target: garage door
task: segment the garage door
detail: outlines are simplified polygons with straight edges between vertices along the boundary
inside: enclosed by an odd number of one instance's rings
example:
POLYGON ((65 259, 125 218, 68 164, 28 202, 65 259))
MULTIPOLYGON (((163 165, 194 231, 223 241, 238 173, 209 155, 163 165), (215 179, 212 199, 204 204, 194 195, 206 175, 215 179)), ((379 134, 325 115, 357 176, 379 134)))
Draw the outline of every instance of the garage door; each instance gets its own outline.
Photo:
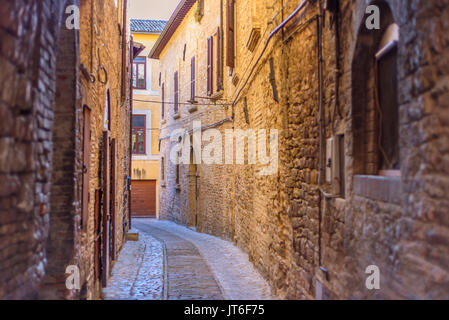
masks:
POLYGON ((132 215, 136 217, 156 217, 156 180, 151 181, 132 181, 132 205, 131 207, 132 215))

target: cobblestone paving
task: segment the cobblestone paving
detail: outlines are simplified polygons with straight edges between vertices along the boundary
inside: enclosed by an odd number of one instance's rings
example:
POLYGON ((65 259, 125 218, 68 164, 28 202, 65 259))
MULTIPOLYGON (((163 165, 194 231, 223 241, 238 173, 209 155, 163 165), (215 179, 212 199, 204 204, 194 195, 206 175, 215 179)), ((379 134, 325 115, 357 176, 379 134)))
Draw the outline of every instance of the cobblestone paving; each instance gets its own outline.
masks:
POLYGON ((241 300, 259 300, 278 299, 272 293, 267 283, 255 269, 249 260, 247 255, 232 243, 206 234, 202 234, 171 222, 148 219, 133 219, 133 226, 140 231, 148 233, 166 243, 168 266, 168 291, 169 299, 186 299, 193 298, 241 300), (216 284, 222 293, 218 295, 216 284))
POLYGON ((247 255, 230 242, 208 235, 199 233, 171 222, 151 219, 133 219, 134 232, 139 232, 139 242, 127 241, 113 269, 113 273, 108 285, 104 292, 105 299, 142 299, 155 300, 162 299, 185 300, 258 300, 277 299, 272 294, 268 285, 249 261, 247 255))
POLYGON ((211 270, 208 265, 201 256, 199 251, 192 243, 162 227, 154 227, 159 226, 159 222, 155 220, 145 219, 133 219, 133 226, 140 231, 139 234, 146 233, 161 241, 166 246, 166 253, 167 277, 166 281, 167 295, 166 299, 173 300, 222 300, 223 296, 220 288, 211 270))
MULTIPOLYGON (((163 247, 161 243, 146 233, 140 233, 138 242, 132 241, 128 241, 124 246, 117 261, 114 266, 112 274, 107 287, 103 291, 105 300, 158 300, 163 298, 163 247)), ((132 230, 129 232, 137 232, 137 230, 132 230)))

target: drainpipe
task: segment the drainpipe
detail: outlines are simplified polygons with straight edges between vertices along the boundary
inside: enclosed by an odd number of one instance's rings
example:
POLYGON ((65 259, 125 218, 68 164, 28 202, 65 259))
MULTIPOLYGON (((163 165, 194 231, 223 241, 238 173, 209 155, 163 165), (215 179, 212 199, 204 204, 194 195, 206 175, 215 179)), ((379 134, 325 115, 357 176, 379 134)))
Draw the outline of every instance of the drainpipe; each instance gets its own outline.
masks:
POLYGON ((220 49, 220 53, 221 57, 220 62, 220 79, 221 89, 224 90, 224 22, 223 15, 224 17, 223 6, 223 0, 220 0, 220 49))
POLYGON ((319 158, 319 169, 318 194, 319 198, 318 205, 318 261, 319 267, 325 276, 326 280, 329 281, 329 277, 328 270, 322 266, 322 222, 323 218, 322 201, 327 195, 322 192, 322 187, 325 181, 325 174, 326 166, 324 153, 326 140, 325 131, 325 116, 324 112, 323 69, 323 57, 322 40, 323 24, 324 10, 320 1, 319 6, 320 13, 317 19, 317 41, 318 63, 318 73, 319 81, 318 85, 319 89, 319 158))
MULTIPOLYGON (((133 70, 132 66, 134 57, 133 53, 134 49, 133 38, 131 34, 130 39, 129 56, 129 69, 130 69, 128 74, 129 78, 129 103, 130 107, 129 126, 129 165, 128 188, 128 230, 132 228, 131 207, 131 187, 132 165, 132 125, 133 103, 133 85, 132 87, 133 70)), ((125 50, 127 42, 127 18, 128 0, 124 0, 123 16, 122 27, 122 57, 123 61, 122 72, 123 73, 122 80, 122 89, 124 101, 126 104, 126 63, 125 65, 126 57, 126 50, 125 50)))
POLYGON ((323 101, 324 97, 323 88, 323 71, 322 32, 322 12, 320 12, 320 16, 317 19, 317 42, 318 64, 318 75, 319 81, 318 85, 319 95, 319 99, 318 103, 319 109, 319 163, 319 186, 323 185, 325 180, 324 147, 325 142, 324 123, 324 117, 325 119, 323 101))
POLYGON ((126 99, 126 63, 125 65, 126 57, 126 49, 125 51, 127 40, 127 18, 128 0, 124 0, 123 7, 122 36, 122 67, 122 102, 125 103, 126 99))

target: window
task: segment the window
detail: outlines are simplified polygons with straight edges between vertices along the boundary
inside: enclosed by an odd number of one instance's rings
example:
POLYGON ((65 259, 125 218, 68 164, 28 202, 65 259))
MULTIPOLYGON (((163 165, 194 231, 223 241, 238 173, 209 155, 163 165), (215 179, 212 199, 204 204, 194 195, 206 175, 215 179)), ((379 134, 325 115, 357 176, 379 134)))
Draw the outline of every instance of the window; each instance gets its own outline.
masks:
POLYGON ((212 95, 213 89, 213 38, 209 36, 208 40, 207 59, 207 93, 208 95, 212 95))
POLYGON ((175 72, 174 75, 174 114, 177 115, 179 114, 179 83, 178 72, 175 72))
POLYGON ((207 93, 209 97, 215 92, 213 91, 219 92, 222 88, 222 75, 221 70, 222 70, 221 35, 221 30, 218 26, 215 34, 207 39, 208 40, 207 57, 207 93))
POLYGON ((394 19, 390 6, 385 0, 377 2, 381 12, 381 27, 377 30, 368 30, 362 23, 359 32, 352 64, 352 120, 353 142, 353 171, 354 175, 393 177, 400 177, 399 119, 397 55, 398 51, 397 47, 400 35, 400 30, 394 19))
POLYGON ((165 118, 165 83, 162 83, 161 94, 161 117, 163 121, 165 118))
POLYGON ((217 30, 215 37, 216 41, 216 56, 215 54, 216 60, 216 90, 217 92, 221 90, 222 83, 221 76, 221 55, 222 57, 221 50, 221 31, 219 26, 217 30))
POLYGON ((87 106, 83 106, 83 111, 84 128, 83 135, 83 184, 82 207, 82 225, 84 229, 86 229, 88 220, 89 212, 89 196, 90 174, 90 161, 91 151, 90 147, 91 139, 91 110, 87 106))
POLYGON ((196 91, 196 78, 195 71, 196 73, 195 57, 192 57, 191 60, 191 96, 190 98, 191 102, 195 101, 196 91))
POLYGON ((161 181, 165 181, 165 157, 161 157, 161 181))
POLYGON ((399 143, 399 120, 397 96, 397 44, 399 40, 399 27, 395 24, 391 24, 386 30, 381 41, 376 57, 375 75, 376 77, 376 107, 379 121, 378 136, 379 161, 378 163, 379 175, 399 175, 400 166, 399 143))
POLYGON ((144 115, 133 115, 132 122, 132 150, 133 154, 136 154, 141 155, 146 154, 146 116, 144 115))
POLYGON ((195 18, 197 22, 200 22, 202 18, 204 15, 204 0, 201 0, 197 1, 197 7, 195 11, 195 18))
POLYGON ((146 88, 146 58, 144 57, 138 57, 134 59, 133 66, 133 88, 136 89, 141 89, 145 90, 146 88))
POLYGON ((209 37, 208 40, 207 60, 207 93, 209 96, 212 95, 213 91, 213 37, 209 37))
POLYGON ((106 95, 105 108, 104 116, 104 120, 103 129, 106 130, 111 130, 111 109, 110 96, 110 92, 108 88, 106 95))
POLYGON ((226 57, 227 55, 226 63, 228 67, 233 68, 235 67, 235 61, 234 59, 235 53, 234 40, 235 42, 234 36, 235 38, 234 31, 235 26, 234 19, 234 0, 227 0, 227 33, 226 31, 227 39, 227 44, 226 57))
POLYGON ((180 153, 179 151, 177 156, 178 156, 176 168, 176 184, 179 185, 180 183, 180 167, 181 155, 181 151, 180 153))

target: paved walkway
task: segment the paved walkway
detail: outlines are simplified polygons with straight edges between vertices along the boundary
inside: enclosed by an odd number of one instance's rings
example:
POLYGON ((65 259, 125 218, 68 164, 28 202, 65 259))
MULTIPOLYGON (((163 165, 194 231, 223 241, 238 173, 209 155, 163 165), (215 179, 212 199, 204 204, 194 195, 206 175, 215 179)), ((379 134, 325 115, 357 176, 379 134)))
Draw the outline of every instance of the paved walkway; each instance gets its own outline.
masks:
POLYGON ((151 219, 133 219, 133 227, 139 231, 140 242, 127 242, 114 268, 112 277, 105 291, 105 299, 143 299, 210 300, 259 300, 276 299, 271 295, 269 286, 248 260, 248 256, 230 242, 226 241, 204 234, 197 233, 189 229, 167 221, 159 221, 151 219), (137 259, 142 267, 138 267, 139 263, 134 263, 137 259), (125 272, 128 267, 133 271, 125 272), (154 270, 148 271, 149 266, 154 270))
MULTIPOLYGON (((139 236, 139 242, 131 241, 126 242, 121 252, 118 260, 115 264, 107 287, 103 291, 105 300, 158 300, 163 299, 163 270, 164 262, 163 247, 161 243, 146 233, 141 233, 139 236)), ((138 232, 138 230, 130 230, 130 232, 138 232)))

